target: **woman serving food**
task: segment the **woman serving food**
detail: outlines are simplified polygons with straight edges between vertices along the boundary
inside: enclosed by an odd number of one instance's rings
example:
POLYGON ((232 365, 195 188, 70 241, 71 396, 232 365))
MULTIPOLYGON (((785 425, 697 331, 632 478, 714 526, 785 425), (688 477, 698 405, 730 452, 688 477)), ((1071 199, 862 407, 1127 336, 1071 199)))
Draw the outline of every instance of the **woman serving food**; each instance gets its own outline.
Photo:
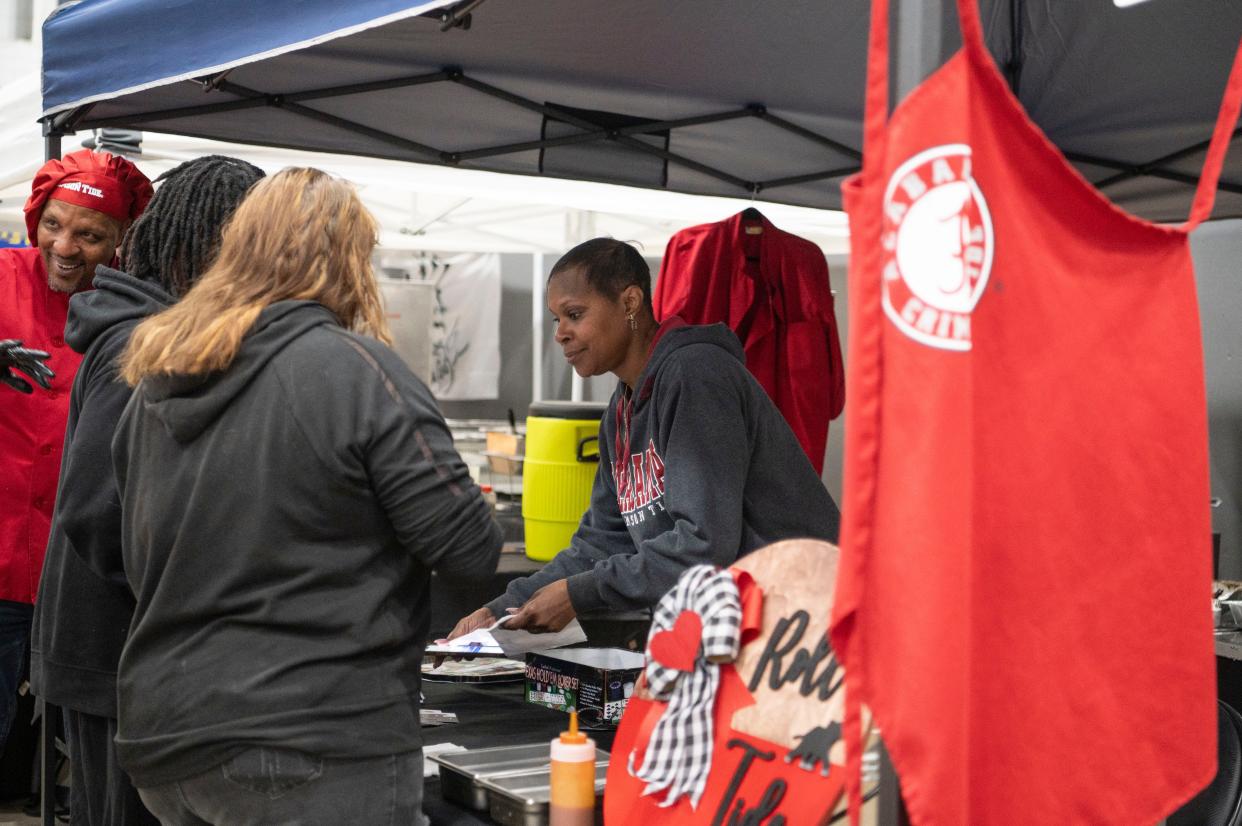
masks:
POLYGON ((555 338, 575 371, 582 377, 612 373, 619 381, 600 426, 600 464, 588 508, 568 547, 537 573, 510 583, 505 593, 458 622, 450 638, 490 625, 508 613, 507 628, 555 632, 580 614, 651 608, 686 569, 701 564, 728 566, 747 553, 781 539, 805 537, 836 541, 840 513, 781 414, 745 367, 742 345, 726 325, 690 325, 675 317, 657 323, 652 309, 650 268, 634 246, 600 237, 574 247, 555 264, 547 283, 547 304, 556 324, 555 338))

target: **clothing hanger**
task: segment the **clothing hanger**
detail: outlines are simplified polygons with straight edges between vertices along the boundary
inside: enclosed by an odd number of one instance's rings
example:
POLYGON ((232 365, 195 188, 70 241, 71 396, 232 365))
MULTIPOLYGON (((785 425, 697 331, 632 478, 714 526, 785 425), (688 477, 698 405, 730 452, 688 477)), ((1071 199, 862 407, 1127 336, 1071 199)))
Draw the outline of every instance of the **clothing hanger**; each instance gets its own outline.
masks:
MULTIPOLYGON (((764 214, 752 206, 748 206, 745 210, 741 210, 741 220, 746 221, 764 221, 764 214)), ((740 229, 747 235, 763 235, 764 229, 763 223, 756 225, 744 226, 740 229)), ((759 194, 758 188, 750 190, 750 201, 753 205, 755 201, 755 195, 759 194)), ((759 263, 759 256, 746 256, 746 260, 755 263, 759 263)))
MULTIPOLYGON (((753 206, 758 192, 758 185, 751 187, 751 198, 752 206, 747 207, 741 212, 741 217, 744 222, 749 221, 763 221, 764 217, 760 211, 753 206)), ((742 231, 748 235, 760 235, 763 231, 763 227, 761 223, 760 225, 745 226, 742 231)), ((745 260, 755 262, 759 261, 759 256, 747 256, 745 260)))

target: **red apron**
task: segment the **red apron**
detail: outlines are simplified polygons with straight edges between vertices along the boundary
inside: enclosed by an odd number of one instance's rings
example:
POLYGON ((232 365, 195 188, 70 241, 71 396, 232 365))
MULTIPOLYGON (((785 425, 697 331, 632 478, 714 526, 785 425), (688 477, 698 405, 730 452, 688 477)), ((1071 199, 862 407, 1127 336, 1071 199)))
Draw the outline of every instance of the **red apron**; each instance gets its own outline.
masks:
POLYGON ((0 338, 20 339, 26 347, 45 350, 52 354, 48 364, 55 373, 49 392, 35 385, 33 394, 26 395, 0 385, 0 600, 34 603, 48 539, 56 494, 72 384, 82 357, 64 343, 64 330, 70 295, 49 290, 45 266, 37 248, 0 250, 0 338))
POLYGON ((1215 681, 1209 598, 1211 576, 1207 421, 1200 331, 1188 232, 1208 215, 1242 90, 1242 67, 1235 64, 1189 221, 1181 226, 1154 225, 1119 210, 1078 174, 1024 114, 985 49, 975 0, 958 0, 965 47, 902 102, 887 123, 888 2, 873 2, 863 172, 845 186, 852 233, 851 308, 842 561, 831 637, 849 680, 849 695, 869 705, 893 758, 913 824, 1151 823, 1206 786, 1215 771, 1215 681))

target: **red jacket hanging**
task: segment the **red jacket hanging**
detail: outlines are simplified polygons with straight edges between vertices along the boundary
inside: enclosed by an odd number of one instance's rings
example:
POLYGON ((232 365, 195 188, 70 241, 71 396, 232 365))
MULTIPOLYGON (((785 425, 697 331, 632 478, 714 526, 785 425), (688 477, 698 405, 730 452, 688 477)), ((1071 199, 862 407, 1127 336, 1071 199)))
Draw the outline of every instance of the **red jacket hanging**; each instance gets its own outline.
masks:
POLYGON ((746 365, 783 414, 818 473, 822 471, 829 421, 839 415, 844 405, 844 372, 827 265, 822 252, 813 243, 778 229, 765 218, 744 219, 742 212, 724 221, 691 227, 676 233, 668 243, 654 291, 653 302, 657 320, 676 315, 693 324, 724 322, 740 337, 746 352, 746 365))
POLYGON ((863 173, 844 188, 851 226, 850 423, 846 438, 844 517, 832 640, 847 673, 848 699, 868 704, 885 738, 914 824, 1125 824, 1157 822, 1209 783, 1215 770, 1216 703, 1211 623, 1206 607, 1211 582, 1207 417, 1198 305, 1187 233, 1207 215, 1242 93, 1242 63, 1236 64, 1187 225, 1155 225, 1123 212, 1083 179, 1025 116, 985 47, 975 0, 958 0, 965 47, 910 94, 888 119, 887 0, 873 3, 863 173))
POLYGON ((50 290, 44 263, 37 248, 0 250, 0 338, 20 339, 27 348, 46 350, 52 354, 48 364, 55 373, 49 392, 37 387, 29 396, 0 385, 0 599, 30 604, 34 602, 47 543, 55 498, 72 384, 82 356, 64 344, 64 330, 70 295, 50 290))

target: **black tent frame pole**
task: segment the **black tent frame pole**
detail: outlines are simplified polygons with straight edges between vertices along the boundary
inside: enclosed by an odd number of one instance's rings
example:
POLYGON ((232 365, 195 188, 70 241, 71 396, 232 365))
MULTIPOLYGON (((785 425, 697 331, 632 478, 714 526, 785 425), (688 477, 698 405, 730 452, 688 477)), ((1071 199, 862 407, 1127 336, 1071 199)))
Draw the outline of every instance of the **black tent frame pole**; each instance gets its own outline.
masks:
MULTIPOLYGON (((583 115, 552 104, 537 102, 468 76, 459 67, 447 66, 438 71, 383 80, 272 95, 225 79, 225 73, 186 82, 197 83, 207 92, 224 92, 235 99, 135 113, 90 121, 90 126, 132 128, 151 123, 267 107, 279 109, 353 133, 418 156, 425 162, 454 165, 473 160, 596 141, 610 141, 722 182, 751 196, 775 188, 828 180, 857 172, 858 165, 840 166, 763 181, 752 181, 641 140, 641 136, 750 117, 849 159, 861 160, 859 150, 768 112, 762 104, 753 103, 737 109, 666 120, 644 122, 622 127, 606 127, 583 115), (581 130, 579 134, 456 151, 442 149, 304 105, 312 101, 447 81, 581 130)), ((89 112, 93 104, 59 113, 45 122, 45 132, 49 124, 71 131, 89 112)))
MULTIPOLYGON (((60 712, 59 708, 40 697, 36 705, 40 712, 40 793, 41 823, 45 826, 55 826, 55 778, 56 750, 55 741, 56 725, 50 721, 59 718, 60 712)), ((45 161, 59 159, 62 154, 62 133, 55 125, 53 121, 45 121, 43 127, 45 161)))
POLYGON ((610 139, 614 136, 650 134, 689 126, 709 124, 756 116, 752 110, 748 108, 723 113, 665 121, 652 121, 616 129, 596 128, 573 135, 502 145, 475 150, 462 151, 451 153, 454 162, 567 145, 610 139))
MULTIPOLYGON (((61 708, 39 696, 36 703, 40 719, 40 770, 39 775, 40 819, 43 826, 55 826, 56 795, 57 735, 62 713, 61 708)), ((50 117, 42 122, 45 161, 62 158, 62 137, 74 133, 77 122, 91 111, 94 105, 88 104, 50 117)))
POLYGON ((37 705, 41 712, 40 739, 40 810, 42 826, 55 826, 56 794, 56 734, 62 710, 57 706, 39 697, 37 705))
POLYGON ((1011 90, 1015 97, 1019 97, 1021 77, 1024 61, 1022 50, 1024 15, 1023 0, 1010 0, 1009 5, 1010 39, 1010 54, 1004 69, 1011 90))
MULTIPOLYGON (((1204 142, 1143 165, 1127 164, 1082 153, 1064 152, 1065 157, 1071 162, 1117 170, 1121 173, 1092 184, 1099 189, 1136 177, 1144 176, 1160 178, 1185 184, 1192 187, 1198 186, 1198 176, 1157 168, 1157 164, 1180 159, 1203 149, 1210 142, 1204 142)), ((1242 184, 1221 180, 1216 186, 1220 190, 1242 195, 1242 184)), ((1242 128, 1233 134, 1233 140, 1242 135, 1242 128)))
POLYGON ((894 12, 891 16, 890 49, 890 107, 894 107, 950 56, 950 49, 955 48, 945 28, 956 25, 956 18, 946 19, 946 0, 873 0, 873 2, 891 2, 894 12))
MULTIPOLYGON (((585 131, 593 131, 602 128, 596 123, 558 108, 538 103, 458 73, 451 81, 528 110, 569 124, 585 131)), ((655 156, 748 191, 752 191, 753 183, 683 156, 650 145, 631 135, 620 134, 619 130, 607 130, 606 138, 634 150, 655 156)))
MULTIPOLYGON (((1164 164, 1176 162, 1206 149, 1210 146, 1211 140, 1207 139, 1196 144, 1166 155, 1141 165, 1114 164, 1087 156, 1080 156, 1070 159, 1102 166, 1120 169, 1120 173, 1096 183, 1097 187, 1102 188, 1135 177, 1146 175, 1158 176, 1168 171, 1159 169, 1164 164)), ((1220 182, 1219 189, 1236 192, 1242 189, 1237 185, 1220 182)), ((1195 176, 1181 175, 1170 179, 1174 180, 1189 179, 1186 181, 1197 185, 1199 179, 1195 176)), ((1233 132, 1231 141, 1242 136, 1242 126, 1233 132)))

